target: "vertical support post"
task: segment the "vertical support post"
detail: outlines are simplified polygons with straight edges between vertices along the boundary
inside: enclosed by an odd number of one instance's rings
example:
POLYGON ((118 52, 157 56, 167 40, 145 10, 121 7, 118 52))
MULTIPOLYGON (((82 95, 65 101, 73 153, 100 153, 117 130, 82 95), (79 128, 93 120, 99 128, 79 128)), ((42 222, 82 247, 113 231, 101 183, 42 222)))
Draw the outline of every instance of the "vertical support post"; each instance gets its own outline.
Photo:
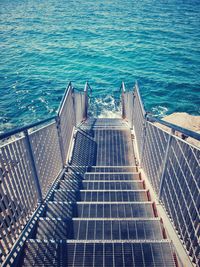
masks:
POLYGON ((88 115, 88 82, 86 82, 84 90, 85 105, 84 110, 84 118, 82 119, 86 120, 88 115))
POLYGON ((38 202, 41 203, 43 199, 42 198, 42 193, 40 184, 38 175, 36 166, 34 158, 32 149, 29 136, 28 131, 29 130, 25 130, 24 132, 26 140, 26 143, 29 154, 32 167, 33 171, 33 176, 35 184, 38 197, 38 202))
POLYGON ((161 198, 162 190, 163 190, 164 180, 165 175, 166 171, 168 156, 169 156, 169 152, 171 145, 171 144, 173 137, 174 133, 175 135, 175 130, 171 129, 171 132, 168 139, 165 155, 163 163, 161 176, 160 181, 159 197, 159 199, 161 198))
POLYGON ((134 100, 135 98, 134 91, 132 92, 133 96, 132 94, 132 100, 131 113, 131 119, 130 117, 131 121, 131 129, 133 129, 133 119, 134 105, 134 100))
POLYGON ((65 153, 64 155, 63 141, 61 131, 60 121, 60 117, 58 115, 56 118, 56 124, 58 136, 59 142, 59 144, 61 156, 63 167, 64 169, 65 165, 65 155, 64 157, 65 153))
POLYGON ((74 126, 76 126, 76 112, 75 97, 74 88, 71 86, 70 90, 71 88, 70 92, 71 90, 70 94, 71 92, 72 102, 74 113, 74 126))
POLYGON ((121 86, 122 90, 122 96, 121 94, 122 100, 122 117, 124 120, 126 116, 125 112, 124 101, 125 103, 124 99, 125 95, 124 97, 125 93, 125 86, 123 81, 121 86))

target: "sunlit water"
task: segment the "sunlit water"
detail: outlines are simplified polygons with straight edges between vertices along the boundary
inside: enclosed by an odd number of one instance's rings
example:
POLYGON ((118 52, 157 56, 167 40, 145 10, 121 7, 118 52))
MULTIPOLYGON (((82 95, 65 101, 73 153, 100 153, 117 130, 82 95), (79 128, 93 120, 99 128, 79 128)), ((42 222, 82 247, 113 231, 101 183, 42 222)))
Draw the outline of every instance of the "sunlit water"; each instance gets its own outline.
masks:
POLYGON ((146 109, 160 116, 176 112, 187 112, 191 114, 200 114, 200 0, 186 0, 152 1, 148 0, 139 1, 133 0, 110 0, 106 1, 98 0, 57 1, 53 0, 0 0, 0 13, 1 27, 0 31, 1 47, 0 82, 0 130, 5 130, 42 119, 55 113, 67 83, 71 80, 76 88, 80 89, 84 88, 84 82, 88 80, 93 90, 92 106, 94 115, 103 116, 114 116, 119 114, 118 104, 119 92, 121 81, 125 81, 128 89, 132 90, 135 80, 138 80, 146 109))

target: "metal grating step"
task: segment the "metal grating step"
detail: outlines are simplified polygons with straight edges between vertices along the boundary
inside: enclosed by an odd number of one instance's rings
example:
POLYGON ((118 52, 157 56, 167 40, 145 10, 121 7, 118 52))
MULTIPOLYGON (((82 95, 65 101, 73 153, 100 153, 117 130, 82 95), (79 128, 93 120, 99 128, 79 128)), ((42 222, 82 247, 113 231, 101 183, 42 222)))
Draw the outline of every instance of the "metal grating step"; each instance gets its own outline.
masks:
POLYGON ((65 242, 61 243, 47 242, 35 240, 28 240, 25 245, 22 261, 17 266, 34 266, 41 267, 39 266, 76 267, 126 267, 130 266, 135 267, 176 267, 173 252, 171 245, 168 241, 152 242, 122 242, 118 241, 112 242, 79 242, 65 242))
POLYGON ((110 191, 106 190, 82 190, 78 191, 62 190, 54 190, 53 196, 52 197, 52 201, 63 202, 74 202, 79 201, 88 202, 92 201, 99 202, 112 202, 129 201, 133 202, 134 201, 138 202, 141 201, 141 202, 149 200, 148 195, 148 191, 146 190, 136 190, 138 191, 132 190, 128 190, 124 191, 120 190, 114 190, 110 191))
POLYGON ((103 166, 131 166, 135 165, 132 141, 131 138, 130 130, 123 130, 99 129, 95 129, 94 131, 95 141, 97 145, 97 150, 96 165, 103 166))
POLYGON ((113 181, 111 180, 119 181, 123 181, 130 180, 134 181, 136 180, 140 180, 140 176, 139 173, 85 173, 84 178, 85 181, 102 181, 100 180, 109 181, 113 181))
POLYGON ((104 181, 83 181, 82 186, 83 189, 86 190, 139 190, 144 189, 144 185, 143 181, 139 180, 141 181, 104 181))
POLYGON ((95 218, 102 217, 106 218, 110 218, 137 217, 154 217, 154 213, 152 203, 148 202, 139 203, 126 203, 126 204, 118 202, 119 203, 83 203, 79 202, 81 203, 77 203, 76 217, 90 218, 90 217, 95 218))
POLYGON ((143 202, 144 201, 148 201, 148 197, 147 192, 146 190, 141 190, 139 191, 81 191, 80 193, 82 202, 83 201, 90 202, 94 201, 101 202, 109 202, 131 201, 131 202, 135 201, 139 201, 143 202))
POLYGON ((122 242, 124 243, 82 243, 68 244, 68 248, 67 252, 69 256, 68 257, 68 266, 101 266, 116 267, 129 266, 140 267, 144 266, 153 267, 175 267, 171 245, 168 242, 164 243, 128 243, 122 242))
POLYGON ((70 239, 77 240, 137 240, 158 240, 163 238, 161 226, 159 219, 155 220, 148 220, 140 219, 134 220, 130 219, 126 220, 121 219, 119 220, 100 220, 94 219, 90 220, 86 219, 84 220, 80 219, 72 220, 64 220, 53 218, 40 218, 37 224, 37 227, 33 236, 34 239, 41 240, 52 240, 57 241, 70 239))
POLYGON ((159 220, 124 220, 73 220, 73 239, 86 240, 110 240, 108 239, 115 240, 120 240, 118 239, 124 240, 128 239, 129 240, 133 239, 146 240, 156 240, 163 239, 161 224, 159 220))
POLYGON ((83 128, 83 129, 87 127, 89 128, 96 127, 124 127, 128 128, 127 123, 126 121, 121 119, 122 118, 116 119, 118 118, 91 118, 93 119, 88 119, 82 126, 81 124, 81 128, 83 128))
POLYGON ((127 174, 136 172, 138 171, 137 166, 90 166, 92 167, 88 167, 87 172, 90 173, 109 173, 107 174, 112 173, 123 173, 127 174))
POLYGON ((70 190, 77 190, 81 189, 92 190, 121 190, 142 189, 144 188, 144 184, 142 180, 114 180, 110 181, 106 180, 94 181, 84 181, 86 180, 80 181, 69 179, 65 179, 60 181, 57 187, 57 189, 70 190))
POLYGON ((115 203, 109 202, 104 203, 92 202, 94 203, 88 202, 85 203, 81 202, 73 203, 71 204, 67 202, 48 202, 46 208, 45 216, 52 218, 60 218, 65 220, 73 217, 90 218, 120 218, 126 217, 133 218, 139 217, 143 218, 147 217, 148 218, 155 217, 155 215, 152 202, 136 202, 128 203, 130 202, 123 203, 119 202, 115 203))

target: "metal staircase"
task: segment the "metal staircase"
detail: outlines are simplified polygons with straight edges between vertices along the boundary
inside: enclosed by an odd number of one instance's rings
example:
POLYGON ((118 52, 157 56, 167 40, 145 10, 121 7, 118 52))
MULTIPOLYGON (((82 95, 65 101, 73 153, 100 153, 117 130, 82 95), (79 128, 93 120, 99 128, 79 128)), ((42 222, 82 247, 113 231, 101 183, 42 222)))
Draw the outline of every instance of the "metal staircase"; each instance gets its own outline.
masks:
POLYGON ((133 147, 130 130, 122 119, 98 119, 86 121, 76 135, 74 149, 71 160, 71 165, 57 184, 50 199, 46 204, 45 211, 39 219, 31 237, 26 242, 17 266, 103 266, 137 266, 159 266, 176 266, 175 257, 171 243, 165 237, 163 224, 157 215, 156 207, 152 201, 149 193, 135 164, 133 147), (85 145, 84 149, 80 146, 83 140, 85 145), (88 140, 87 146, 84 138, 88 140))
POLYGON ((99 267, 104 266, 135 267, 186 267, 200 266, 199 218, 200 188, 200 149, 186 141, 188 136, 200 141, 200 134, 188 130, 152 117, 145 111, 137 83, 133 91, 125 92, 125 86, 122 82, 121 90, 122 118, 116 119, 102 119, 88 118, 88 93, 91 89, 87 82, 83 92, 75 90, 72 83, 68 84, 56 116, 4 133, 0 135, 0 263, 2 267, 39 266, 51 266, 66 267, 70 266, 99 267), (155 122, 168 128, 168 131, 161 129, 155 122))

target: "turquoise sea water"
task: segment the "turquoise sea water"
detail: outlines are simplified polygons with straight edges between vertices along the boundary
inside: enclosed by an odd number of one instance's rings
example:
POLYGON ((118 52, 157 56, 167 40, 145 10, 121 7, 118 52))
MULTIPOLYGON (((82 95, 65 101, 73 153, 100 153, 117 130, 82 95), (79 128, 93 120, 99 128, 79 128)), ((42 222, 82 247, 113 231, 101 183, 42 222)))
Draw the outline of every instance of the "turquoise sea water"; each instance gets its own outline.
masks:
POLYGON ((0 34, 1 45, 0 76, 0 130, 5 130, 41 119, 54 114, 58 106, 67 83, 71 80, 76 88, 82 89, 87 79, 93 89, 93 106, 96 114, 101 114, 107 110, 112 113, 117 107, 112 97, 119 96, 120 81, 124 81, 130 90, 138 79, 146 109, 160 116, 174 112, 187 112, 191 114, 200 114, 200 0, 169 0, 163 1, 145 0, 141 1, 131 0, 109 0, 105 1, 99 0, 62 0, 58 1, 54 0, 0 0, 0 19, 1 23, 0 34))

